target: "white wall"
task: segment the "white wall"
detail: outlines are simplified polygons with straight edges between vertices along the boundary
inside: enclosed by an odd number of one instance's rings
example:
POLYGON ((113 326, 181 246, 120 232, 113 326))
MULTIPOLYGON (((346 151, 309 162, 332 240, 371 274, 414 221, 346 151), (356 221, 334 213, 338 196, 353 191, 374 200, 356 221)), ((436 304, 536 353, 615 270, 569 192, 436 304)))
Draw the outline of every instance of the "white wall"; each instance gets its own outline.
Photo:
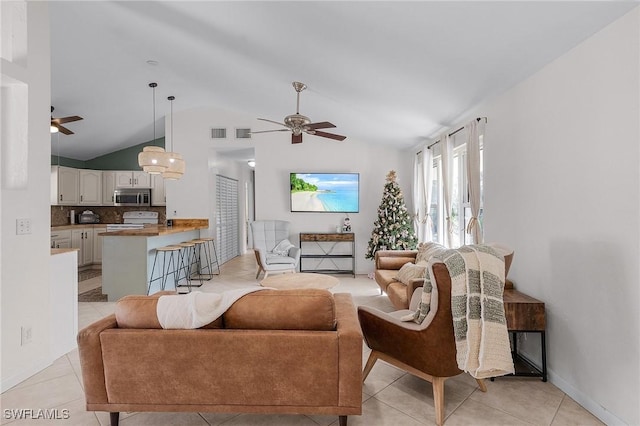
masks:
MULTIPOLYGON (((510 276, 518 289, 546 302, 548 365, 552 382, 608 424, 639 424, 640 364, 639 270, 640 214, 639 156, 640 134, 640 9, 636 8, 527 80, 471 115, 486 115, 489 119, 485 140, 485 233, 487 241, 505 241, 516 249, 510 276)), ((537 357, 532 338, 525 348, 537 357)))
MULTIPOLYGON (((4 94, 8 84, 19 82, 28 87, 28 123, 26 130, 24 157, 13 158, 21 164, 14 169, 26 171, 22 176, 27 179, 10 180, 3 172, 1 195, 1 279, 0 283, 1 311, 1 390, 4 391, 51 363, 50 348, 49 308, 50 216, 49 193, 51 140, 47 123, 50 119, 50 57, 48 7, 46 2, 26 2, 28 54, 15 63, 2 59, 2 82, 4 94), (31 235, 16 235, 16 222, 18 218, 31 218, 31 235), (22 346, 20 326, 29 326, 32 330, 32 342, 22 346)), ((16 140, 3 133, 2 144, 3 167, 8 155, 13 155, 16 140)), ((2 108, 2 126, 10 126, 15 123, 6 119, 9 110, 2 108)), ((14 137, 25 134, 20 131, 9 133, 14 137)), ((3 12, 9 3, 3 2, 0 6, 3 12)))
POLYGON ((387 172, 393 169, 398 172, 398 179, 409 205, 413 163, 409 152, 369 144, 349 138, 341 142, 305 135, 303 144, 290 144, 290 134, 283 132, 254 135, 250 140, 238 140, 233 137, 233 129, 239 127, 257 129, 266 129, 265 123, 243 114, 212 108, 199 108, 174 114, 174 149, 183 154, 186 161, 186 172, 182 180, 167 183, 167 214, 170 219, 175 209, 178 217, 208 217, 210 221, 210 231, 214 232, 215 186, 215 174, 223 170, 240 180, 240 188, 244 188, 244 182, 250 179, 248 169, 241 164, 234 167, 219 154, 228 150, 254 148, 256 164, 256 219, 278 219, 291 221, 292 243, 298 244, 297 234, 301 232, 335 232, 336 226, 342 223, 344 215, 335 213, 291 213, 289 203, 289 172, 360 172, 360 213, 350 214, 353 231, 356 235, 356 271, 364 274, 373 270, 372 262, 363 258, 380 202, 387 172), (227 140, 215 141, 210 138, 211 127, 226 127, 229 136, 227 140))

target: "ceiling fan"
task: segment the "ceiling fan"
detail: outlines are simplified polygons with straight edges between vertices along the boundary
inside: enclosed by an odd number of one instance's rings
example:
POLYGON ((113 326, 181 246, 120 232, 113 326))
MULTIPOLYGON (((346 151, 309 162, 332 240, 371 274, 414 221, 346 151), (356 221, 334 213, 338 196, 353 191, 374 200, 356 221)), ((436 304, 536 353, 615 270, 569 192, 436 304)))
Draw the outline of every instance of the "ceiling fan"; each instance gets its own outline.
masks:
POLYGON ((53 115, 54 108, 55 107, 51 106, 51 133, 57 133, 58 131, 66 135, 74 134, 74 132, 61 125, 63 124, 76 121, 83 120, 83 118, 78 116, 70 116, 66 117, 54 118, 53 115))
POLYGON ((296 113, 285 117, 283 123, 278 122, 271 120, 260 118, 258 120, 269 122, 286 127, 286 129, 271 130, 263 131, 255 131, 250 133, 263 133, 285 131, 292 131, 292 144, 302 143, 302 133, 305 133, 341 141, 347 138, 344 136, 317 130, 319 129, 334 128, 336 126, 329 122, 320 122, 312 123, 309 118, 299 113, 299 107, 300 93, 308 87, 302 82, 293 82, 292 84, 297 93, 296 113))

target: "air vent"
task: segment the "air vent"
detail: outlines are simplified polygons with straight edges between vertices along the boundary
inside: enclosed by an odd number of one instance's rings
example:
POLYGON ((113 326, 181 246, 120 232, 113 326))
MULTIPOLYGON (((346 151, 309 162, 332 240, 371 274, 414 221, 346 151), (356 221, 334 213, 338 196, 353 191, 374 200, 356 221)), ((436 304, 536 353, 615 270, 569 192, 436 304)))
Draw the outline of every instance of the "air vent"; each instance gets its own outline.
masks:
POLYGON ((226 135, 227 131, 226 128, 212 128, 211 131, 211 138, 214 139, 226 139, 226 135))
POLYGON ((247 139, 251 138, 251 129, 249 128, 236 128, 236 138, 239 139, 247 139))

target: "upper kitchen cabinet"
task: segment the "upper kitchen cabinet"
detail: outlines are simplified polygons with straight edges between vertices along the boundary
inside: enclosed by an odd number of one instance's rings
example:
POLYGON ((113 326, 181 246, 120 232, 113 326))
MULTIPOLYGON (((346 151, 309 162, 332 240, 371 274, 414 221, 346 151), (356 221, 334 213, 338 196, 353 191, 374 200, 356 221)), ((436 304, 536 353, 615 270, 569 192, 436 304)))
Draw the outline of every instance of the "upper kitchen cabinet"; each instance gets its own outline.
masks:
POLYGON ((166 206, 165 179, 159 174, 151 175, 151 184, 152 182, 151 191, 151 206, 166 206))
POLYGON ((151 184, 150 175, 143 171, 116 171, 115 174, 115 178, 116 188, 125 188, 129 187, 138 188, 151 188, 151 184))
POLYGON ((80 169, 79 172, 79 185, 80 193, 79 205, 86 205, 95 206, 102 205, 102 171, 80 169))
POLYGON ((51 166, 51 205, 79 205, 79 172, 77 169, 60 166, 51 166))
POLYGON ((102 204, 108 206, 113 206, 115 201, 114 197, 114 193, 116 186, 116 171, 102 171, 102 204))

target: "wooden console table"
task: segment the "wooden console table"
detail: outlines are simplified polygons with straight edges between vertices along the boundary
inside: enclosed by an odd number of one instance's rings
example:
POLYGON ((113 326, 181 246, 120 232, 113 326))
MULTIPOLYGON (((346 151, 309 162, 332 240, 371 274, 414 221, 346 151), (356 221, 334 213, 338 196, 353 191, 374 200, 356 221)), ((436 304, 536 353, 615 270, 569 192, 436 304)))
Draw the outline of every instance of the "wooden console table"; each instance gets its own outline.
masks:
POLYGON ((300 248, 301 252, 300 261, 300 272, 313 272, 331 274, 352 274, 355 279, 355 233, 300 233, 300 248), (319 265, 326 260, 330 261, 336 267, 332 269, 304 269, 303 264, 303 259, 320 259, 319 265), (332 259, 351 259, 351 269, 341 269, 332 259), (303 243, 314 243, 320 249, 321 253, 305 253, 303 243), (350 243, 350 254, 335 253, 336 246, 341 243, 350 243), (328 247, 324 246, 320 243, 333 243, 328 247))
POLYGON ((512 334, 512 353, 515 369, 515 376, 526 376, 541 377, 543 382, 547 381, 545 329, 546 328, 545 307, 544 303, 536 299, 511 288, 505 288, 503 297, 505 313, 508 331, 512 334), (517 340, 518 333, 540 333, 541 345, 542 370, 538 369, 529 361, 521 356, 518 351, 517 340))

